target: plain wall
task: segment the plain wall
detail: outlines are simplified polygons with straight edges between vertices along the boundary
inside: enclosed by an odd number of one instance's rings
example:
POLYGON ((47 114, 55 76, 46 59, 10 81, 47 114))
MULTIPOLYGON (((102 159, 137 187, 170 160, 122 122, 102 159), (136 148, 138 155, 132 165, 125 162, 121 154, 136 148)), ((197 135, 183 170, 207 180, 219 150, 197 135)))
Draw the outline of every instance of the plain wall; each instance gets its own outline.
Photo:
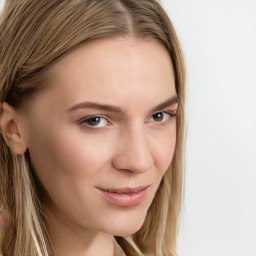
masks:
MULTIPOLYGON (((186 60, 188 77, 187 84, 187 135, 185 189, 185 198, 181 224, 179 246, 180 256, 256 256, 256 250, 256 99, 256 1, 252 0, 186 0, 163 0, 162 2, 171 18, 179 36, 184 52, 186 60)), ((0 0, 0 9, 4 1, 0 0)))
POLYGON ((256 256, 256 14, 256 0, 192 0, 161 0, 165 7, 176 29, 184 51, 187 67, 187 135, 185 189, 185 199, 181 225, 181 229, 179 246, 180 256, 256 256))

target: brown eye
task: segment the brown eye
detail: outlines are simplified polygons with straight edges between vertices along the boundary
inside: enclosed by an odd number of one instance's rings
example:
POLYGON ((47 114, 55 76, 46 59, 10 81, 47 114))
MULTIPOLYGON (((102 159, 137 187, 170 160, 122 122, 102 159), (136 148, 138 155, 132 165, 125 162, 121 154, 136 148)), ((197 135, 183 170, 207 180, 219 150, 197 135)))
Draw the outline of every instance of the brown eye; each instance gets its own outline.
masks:
POLYGON ((160 122, 164 120, 164 113, 163 112, 159 112, 157 113, 152 116, 154 121, 160 122))
POLYGON ((152 120, 150 121, 154 121, 152 122, 163 124, 167 122, 173 118, 171 117, 173 117, 176 115, 169 112, 163 111, 160 112, 158 112, 152 115, 150 119, 152 120))
POLYGON ((82 120, 82 121, 79 123, 84 124, 89 128, 89 127, 94 128, 102 128, 107 126, 109 122, 108 121, 107 119, 101 116, 93 116, 82 120))
POLYGON ((91 117, 93 118, 89 118, 84 121, 85 123, 91 126, 96 126, 100 124, 101 120, 101 118, 99 117, 91 117))

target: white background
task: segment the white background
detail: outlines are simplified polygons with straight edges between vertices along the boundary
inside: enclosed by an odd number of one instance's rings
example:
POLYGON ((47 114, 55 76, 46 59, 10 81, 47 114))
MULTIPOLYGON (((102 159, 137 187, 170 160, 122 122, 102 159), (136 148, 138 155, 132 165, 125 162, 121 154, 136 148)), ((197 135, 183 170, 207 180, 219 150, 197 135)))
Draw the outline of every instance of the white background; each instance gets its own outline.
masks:
POLYGON ((1 10, 4 3, 4 0, 0 0, 0 10, 1 10))
MULTIPOLYGON (((179 247, 180 256, 256 256, 256 94, 256 0, 161 0, 171 18, 179 36, 185 55, 188 75, 187 84, 187 134, 186 157, 185 198, 181 224, 179 247)), ((0 0, 0 6, 4 1, 0 0)))
POLYGON ((185 199, 182 220, 179 249, 181 256, 256 256, 256 0, 250 0, 163 0, 162 2, 175 26, 184 50, 187 65, 188 81, 187 110, 188 122, 186 156, 185 199))

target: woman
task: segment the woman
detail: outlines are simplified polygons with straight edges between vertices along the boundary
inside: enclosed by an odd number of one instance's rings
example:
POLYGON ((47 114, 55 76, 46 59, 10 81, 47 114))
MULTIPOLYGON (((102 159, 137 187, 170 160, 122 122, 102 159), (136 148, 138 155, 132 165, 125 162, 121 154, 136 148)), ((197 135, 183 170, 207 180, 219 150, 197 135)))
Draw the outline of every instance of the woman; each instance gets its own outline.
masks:
POLYGON ((170 20, 158 2, 154 0, 53 0, 49 1, 33 0, 8 1, 2 14, 0 28, 0 41, 1 77, 0 82, 1 172, 0 208, 7 224, 1 235, 1 248, 3 256, 52 255, 107 255, 176 255, 176 237, 182 194, 182 159, 184 116, 184 68, 180 47, 170 20))

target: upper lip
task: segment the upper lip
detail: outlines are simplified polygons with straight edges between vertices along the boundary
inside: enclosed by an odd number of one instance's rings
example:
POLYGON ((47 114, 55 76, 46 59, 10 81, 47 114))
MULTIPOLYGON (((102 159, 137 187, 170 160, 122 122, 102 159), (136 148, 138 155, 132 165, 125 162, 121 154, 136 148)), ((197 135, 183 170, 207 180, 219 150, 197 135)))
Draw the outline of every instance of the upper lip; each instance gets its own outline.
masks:
POLYGON ((131 187, 119 188, 98 188, 101 190, 108 192, 117 193, 121 193, 126 194, 139 192, 148 188, 150 186, 148 185, 146 186, 131 187))

